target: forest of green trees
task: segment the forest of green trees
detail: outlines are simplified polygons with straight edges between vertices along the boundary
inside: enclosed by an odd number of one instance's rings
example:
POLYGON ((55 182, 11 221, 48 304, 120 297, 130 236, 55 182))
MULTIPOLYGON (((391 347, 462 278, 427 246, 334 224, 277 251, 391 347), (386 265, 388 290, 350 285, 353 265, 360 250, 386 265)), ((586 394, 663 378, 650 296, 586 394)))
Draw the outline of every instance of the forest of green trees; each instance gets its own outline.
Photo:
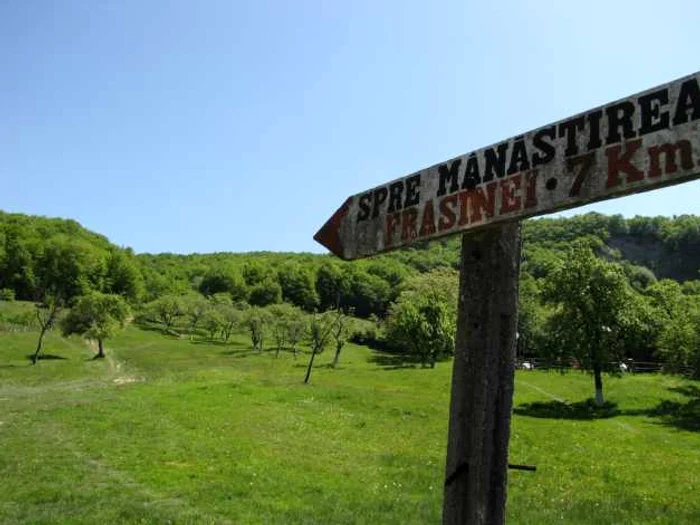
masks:
MULTIPOLYGON (((113 245, 105 237, 87 230, 74 221, 0 212, 0 300, 32 301, 37 305, 31 320, 41 331, 35 355, 39 355, 43 333, 59 323, 66 334, 77 332, 100 342, 133 317, 139 322, 159 323, 165 331, 176 330, 228 339, 233 329, 250 332, 252 345, 295 346, 303 339, 312 343, 314 329, 324 338, 318 351, 331 344, 334 329, 340 333, 335 339, 338 355, 344 339, 350 337, 431 366, 453 352, 457 304, 459 238, 452 238, 350 263, 325 255, 294 253, 134 254, 132 250, 113 245)), ((576 365, 600 375, 604 372, 618 372, 625 359, 660 362, 666 371, 700 376, 700 217, 690 216, 628 219, 592 213, 571 218, 549 218, 525 221, 521 271, 518 358, 539 358, 563 366, 576 365)), ((5 324, 31 322, 27 319, 0 319, 5 324)))

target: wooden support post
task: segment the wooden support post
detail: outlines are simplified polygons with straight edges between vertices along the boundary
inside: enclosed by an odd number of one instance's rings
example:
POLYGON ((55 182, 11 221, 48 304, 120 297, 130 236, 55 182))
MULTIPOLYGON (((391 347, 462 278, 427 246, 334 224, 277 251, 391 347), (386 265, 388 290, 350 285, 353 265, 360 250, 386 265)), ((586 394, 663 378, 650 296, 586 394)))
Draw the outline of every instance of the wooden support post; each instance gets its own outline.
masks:
POLYGON ((462 244, 458 322, 452 384, 443 514, 443 522, 447 525, 481 524, 496 525, 505 523, 505 513, 509 434, 514 384, 514 366, 518 305, 518 285, 521 239, 519 222, 513 222, 476 233, 463 235, 462 244))

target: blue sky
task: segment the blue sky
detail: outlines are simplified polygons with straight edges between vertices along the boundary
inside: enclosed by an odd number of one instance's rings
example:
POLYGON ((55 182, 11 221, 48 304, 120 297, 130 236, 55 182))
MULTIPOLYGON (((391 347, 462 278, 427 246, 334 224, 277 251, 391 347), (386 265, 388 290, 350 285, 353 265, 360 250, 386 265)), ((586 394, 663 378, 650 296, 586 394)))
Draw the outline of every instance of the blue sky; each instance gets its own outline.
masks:
MULTIPOLYGON (((0 210, 71 218, 137 252, 290 251, 324 251, 311 237, 347 196, 435 163, 698 70, 700 3, 695 0, 570 2, 556 1, 444 2, 384 1, 187 1, 125 0, 121 2, 10 0, 0 3, 0 210)), ((700 181, 580 209, 631 216, 700 213, 700 181)))

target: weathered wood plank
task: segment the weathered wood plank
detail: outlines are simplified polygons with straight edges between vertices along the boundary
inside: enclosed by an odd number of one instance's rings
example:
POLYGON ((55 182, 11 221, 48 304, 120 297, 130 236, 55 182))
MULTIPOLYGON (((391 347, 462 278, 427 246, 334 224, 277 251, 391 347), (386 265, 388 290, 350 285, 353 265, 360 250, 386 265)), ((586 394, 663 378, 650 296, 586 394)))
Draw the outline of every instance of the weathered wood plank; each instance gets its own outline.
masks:
POLYGON ((700 72, 672 82, 591 110, 430 167, 349 198, 315 236, 316 240, 343 259, 356 259, 421 241, 483 227, 498 222, 511 221, 700 178, 700 72))

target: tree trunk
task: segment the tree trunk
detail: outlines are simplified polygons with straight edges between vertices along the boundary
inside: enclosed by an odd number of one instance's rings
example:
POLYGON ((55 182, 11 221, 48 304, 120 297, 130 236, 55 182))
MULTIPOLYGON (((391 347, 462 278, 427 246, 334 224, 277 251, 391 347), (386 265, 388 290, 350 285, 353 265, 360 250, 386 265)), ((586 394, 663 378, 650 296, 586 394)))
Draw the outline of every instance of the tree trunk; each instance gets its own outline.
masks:
POLYGON ((339 363, 339 357, 342 349, 342 345, 338 345, 336 348, 336 352, 332 363, 332 367, 335 368, 339 363))
POLYGON ((312 354, 310 359, 306 374, 304 381, 305 384, 308 383, 310 376, 314 360, 316 353, 316 349, 312 350, 312 354))
POLYGON ((39 355, 41 351, 43 344, 43 339, 48 328, 48 323, 46 326, 42 326, 35 353, 32 359, 33 365, 34 363, 35 365, 39 358, 39 355))
POLYGON ((45 321, 37 310, 36 315, 41 329, 35 353, 32 360, 33 364, 37 363, 43 344, 43 339, 46 333, 53 323, 59 309, 55 301, 49 305, 49 311, 45 321))
POLYGON ((601 365, 596 361, 593 366, 594 373, 595 393, 595 402, 598 407, 600 407, 604 405, 603 385, 602 380, 602 369, 601 365))
POLYGON ((105 357, 103 345, 103 341, 102 339, 98 339, 98 353, 96 357, 99 358, 103 358, 105 357))
POLYGON ((499 525, 505 522, 509 433, 514 385, 514 358, 516 338, 519 265, 520 259, 520 223, 514 222, 462 237, 458 320, 452 383, 443 513, 443 523, 447 525, 499 525))

